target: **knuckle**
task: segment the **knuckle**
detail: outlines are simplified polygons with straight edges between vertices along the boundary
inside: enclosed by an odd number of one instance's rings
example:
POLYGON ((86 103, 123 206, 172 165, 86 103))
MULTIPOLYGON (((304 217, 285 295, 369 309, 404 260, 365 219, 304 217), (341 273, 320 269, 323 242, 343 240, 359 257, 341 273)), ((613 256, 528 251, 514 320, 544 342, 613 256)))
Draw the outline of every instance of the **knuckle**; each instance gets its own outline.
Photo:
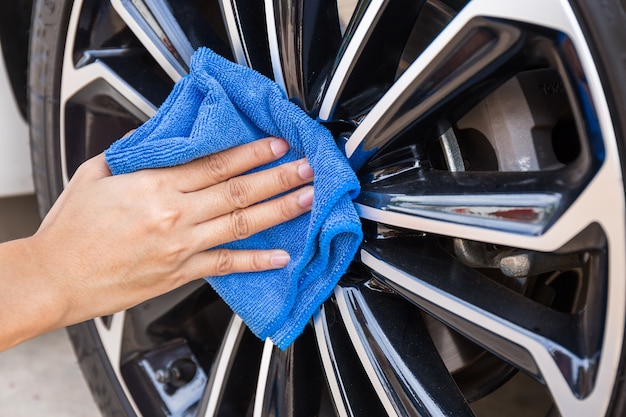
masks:
POLYGON ((224 249, 219 249, 217 253, 217 270, 216 272, 220 275, 224 275, 232 271, 234 264, 234 260, 231 251, 224 249))
POLYGON ((285 166, 280 166, 276 173, 276 181, 279 186, 282 190, 288 190, 292 188, 293 187, 292 183, 291 178, 285 166))
POLYGON ((186 251, 186 246, 181 242, 175 243, 177 242, 173 242, 169 244, 167 254, 167 258, 171 266, 176 269, 181 262, 184 257, 185 249, 186 251))
POLYGON ((160 230, 168 232, 175 228, 181 217, 181 213, 177 210, 167 208, 160 211, 158 215, 155 220, 158 224, 160 230))
POLYGON ((170 281, 172 288, 177 288, 189 281, 187 276, 181 268, 178 268, 176 269, 170 273, 170 281))
POLYGON ((183 216, 180 211, 170 207, 154 205, 156 206, 149 206, 145 218, 145 223, 150 232, 160 235, 168 235, 177 225, 183 216))
POLYGON ((231 224, 232 235, 235 239, 240 240, 245 238, 250 235, 250 221, 249 217, 244 210, 239 209, 232 212, 230 216, 231 224))
POLYGON ((212 154, 204 158, 203 170, 209 178, 218 181, 222 181, 228 178, 230 173, 232 163, 225 153, 221 152, 219 153, 212 154))
POLYGON ((251 257, 250 262, 250 266, 251 270, 255 271, 259 271, 264 269, 265 264, 265 260, 264 256, 260 253, 254 253, 251 257))
POLYGON ((267 149, 267 145, 261 143, 257 142, 256 141, 252 147, 251 145, 251 157, 252 157, 254 161, 264 161, 268 160, 267 149))
POLYGON ((248 187, 242 179, 238 178, 234 178, 227 181, 227 200, 231 202, 234 207, 239 208, 246 208, 249 204, 249 197, 250 191, 248 187))
POLYGON ((182 243, 167 242, 159 244, 158 257, 154 262, 159 265, 164 274, 170 277, 177 274, 178 270, 185 261, 186 257, 186 246, 182 243))
POLYGON ((289 220, 297 216, 300 212, 289 199, 279 199, 278 202, 277 211, 281 221, 289 220))

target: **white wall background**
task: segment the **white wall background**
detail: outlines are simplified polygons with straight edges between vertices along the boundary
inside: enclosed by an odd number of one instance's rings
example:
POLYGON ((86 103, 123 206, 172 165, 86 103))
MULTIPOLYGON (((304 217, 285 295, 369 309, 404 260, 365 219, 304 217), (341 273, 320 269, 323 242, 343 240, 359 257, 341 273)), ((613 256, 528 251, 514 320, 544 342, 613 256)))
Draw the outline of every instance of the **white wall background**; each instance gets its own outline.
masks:
POLYGON ((6 71, 0 48, 0 197, 5 197, 32 193, 34 189, 32 178, 29 148, 29 136, 27 124, 20 114, 13 96, 6 71))

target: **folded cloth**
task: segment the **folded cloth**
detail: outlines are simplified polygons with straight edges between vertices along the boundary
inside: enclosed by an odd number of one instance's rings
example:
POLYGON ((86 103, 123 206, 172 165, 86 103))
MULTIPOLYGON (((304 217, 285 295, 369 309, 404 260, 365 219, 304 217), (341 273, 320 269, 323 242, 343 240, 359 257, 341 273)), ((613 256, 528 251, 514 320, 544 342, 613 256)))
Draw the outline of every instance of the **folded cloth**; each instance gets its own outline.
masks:
POLYGON ((267 136, 284 137, 290 144, 290 150, 282 159, 263 168, 306 157, 314 172, 314 199, 311 212, 243 240, 223 246, 232 249, 284 249, 292 255, 289 265, 283 269, 205 278, 257 336, 263 339, 268 337, 281 349, 288 347, 299 335, 314 312, 331 294, 340 277, 344 274, 362 239, 361 225, 352 201, 359 191, 359 184, 353 171, 337 147, 329 131, 306 115, 299 107, 289 101, 275 83, 252 69, 232 63, 206 48, 201 48, 192 56, 190 73, 179 81, 155 115, 128 137, 118 140, 104 153, 112 174, 121 174, 147 168, 171 166, 188 162, 194 159, 267 136))

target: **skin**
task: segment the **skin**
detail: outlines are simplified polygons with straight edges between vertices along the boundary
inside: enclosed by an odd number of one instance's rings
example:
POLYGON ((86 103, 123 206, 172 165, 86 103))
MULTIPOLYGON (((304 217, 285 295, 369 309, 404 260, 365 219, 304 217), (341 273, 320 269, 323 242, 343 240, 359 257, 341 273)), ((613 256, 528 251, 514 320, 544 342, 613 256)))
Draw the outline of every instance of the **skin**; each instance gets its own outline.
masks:
POLYGON ((310 211, 313 198, 312 179, 314 174, 304 159, 248 175, 240 174, 280 158, 288 149, 287 142, 276 138, 266 138, 172 168, 146 170, 112 177, 102 154, 86 161, 77 171, 34 235, 27 238, 0 244, 0 351, 48 331, 126 309, 202 277, 281 268, 289 263, 289 254, 279 249, 235 251, 210 248, 245 237, 310 211), (296 189, 270 202, 266 199, 296 189))

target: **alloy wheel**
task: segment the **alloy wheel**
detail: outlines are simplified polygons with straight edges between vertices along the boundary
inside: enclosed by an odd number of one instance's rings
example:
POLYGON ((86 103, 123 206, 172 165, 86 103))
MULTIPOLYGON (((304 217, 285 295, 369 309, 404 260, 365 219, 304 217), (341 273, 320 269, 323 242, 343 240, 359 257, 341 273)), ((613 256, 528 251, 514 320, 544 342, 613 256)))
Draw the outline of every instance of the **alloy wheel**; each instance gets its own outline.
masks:
MULTIPOLYGON (((198 282, 114 316, 93 321, 122 393, 136 415, 262 416, 489 415, 490 401, 508 402, 506 389, 522 377, 533 401, 532 415, 604 415, 611 402, 621 356, 624 324, 624 191, 616 136, 599 73, 580 24, 568 1, 431 0, 408 2, 375 0, 306 2, 281 0, 260 2, 175 0, 77 0, 71 5, 59 91, 59 151, 63 181, 67 181, 79 164, 152 115, 176 81, 186 74, 193 49, 205 45, 238 63, 252 67, 276 81, 298 105, 327 126, 358 171, 363 191, 355 202, 367 236, 348 273, 296 343, 284 352, 256 339, 208 286, 198 282)), ((507 415, 521 412, 511 403, 507 415)))

